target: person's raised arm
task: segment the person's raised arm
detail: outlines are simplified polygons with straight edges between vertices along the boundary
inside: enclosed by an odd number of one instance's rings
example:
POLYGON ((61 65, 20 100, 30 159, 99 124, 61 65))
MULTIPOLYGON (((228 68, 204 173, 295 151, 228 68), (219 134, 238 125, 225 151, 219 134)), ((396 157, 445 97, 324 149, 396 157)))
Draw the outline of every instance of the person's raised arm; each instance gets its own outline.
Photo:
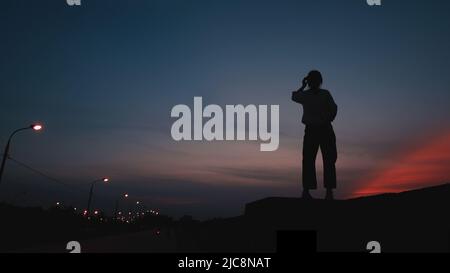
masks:
POLYGON ((307 85, 307 78, 305 77, 302 81, 302 85, 297 91, 293 91, 292 94, 292 100, 298 103, 302 103, 303 101, 303 92, 307 85))

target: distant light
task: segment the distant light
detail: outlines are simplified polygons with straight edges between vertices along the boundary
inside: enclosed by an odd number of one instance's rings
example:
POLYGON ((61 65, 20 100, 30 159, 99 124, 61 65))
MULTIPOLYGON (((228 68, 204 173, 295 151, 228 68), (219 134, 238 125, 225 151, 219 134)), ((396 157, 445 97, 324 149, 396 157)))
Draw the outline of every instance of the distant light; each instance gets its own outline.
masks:
POLYGON ((138 201, 135 203, 138 205, 141 203, 138 201))
POLYGON ((35 124, 31 125, 31 128, 36 131, 39 131, 43 129, 43 126, 40 124, 35 124))
POLYGON ((102 179, 104 183, 105 182, 109 182, 110 179, 105 177, 105 178, 102 179))
POLYGON ((95 216, 96 215, 99 213, 96 209, 94 212, 95 216))
POLYGON ((74 210, 76 211, 77 209, 75 206, 74 210))
POLYGON ((119 215, 123 214, 121 213, 123 212, 118 212, 119 215))
POLYGON ((125 196, 123 197, 128 198, 129 195, 127 193, 123 195, 125 196))
POLYGON ((86 210, 84 210, 83 213, 83 215, 87 215, 88 211, 86 210))
POLYGON ((60 202, 56 202, 56 205, 59 206, 60 204, 60 202))

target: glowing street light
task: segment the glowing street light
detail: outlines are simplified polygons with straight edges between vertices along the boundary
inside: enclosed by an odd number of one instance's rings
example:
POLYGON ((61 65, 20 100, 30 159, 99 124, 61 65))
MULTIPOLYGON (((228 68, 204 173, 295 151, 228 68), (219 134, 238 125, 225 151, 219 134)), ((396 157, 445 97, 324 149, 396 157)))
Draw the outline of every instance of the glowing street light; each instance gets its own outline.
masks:
POLYGON ((35 124, 31 126, 34 131, 41 131, 43 128, 44 127, 40 124, 35 124))
MULTIPOLYGON (((119 208, 119 204, 120 198, 118 198, 117 200, 116 198, 114 213, 114 219, 117 219, 117 212, 119 208)), ((125 199, 129 197, 128 193, 123 194, 121 197, 123 197, 125 199)))
POLYGON ((35 131, 40 131, 43 129, 43 125, 39 124, 33 124, 27 127, 21 128, 20 128, 12 132, 8 139, 3 155, 2 162, 0 168, 0 185, 1 183, 3 174, 6 162, 6 160, 9 156, 9 151, 12 139, 15 134, 21 131, 27 130, 31 129, 35 131))
POLYGON ((87 208, 86 212, 87 211, 86 215, 89 215, 90 211, 90 208, 93 194, 94 186, 96 183, 101 181, 106 183, 110 181, 110 179, 106 177, 103 177, 103 178, 92 181, 91 184, 89 195, 87 208))

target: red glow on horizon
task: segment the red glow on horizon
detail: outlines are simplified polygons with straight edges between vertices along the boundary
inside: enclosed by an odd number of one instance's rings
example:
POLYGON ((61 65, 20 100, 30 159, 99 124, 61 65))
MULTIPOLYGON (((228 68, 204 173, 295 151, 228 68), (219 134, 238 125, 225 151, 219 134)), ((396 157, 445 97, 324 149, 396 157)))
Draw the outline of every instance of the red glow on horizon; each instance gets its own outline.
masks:
POLYGON ((360 182, 366 185, 358 190, 352 195, 357 196, 371 195, 389 192, 399 192, 416 188, 430 186, 443 183, 448 183, 450 180, 450 132, 427 140, 418 148, 399 157, 399 160, 393 165, 381 170, 366 182, 362 181, 360 182))

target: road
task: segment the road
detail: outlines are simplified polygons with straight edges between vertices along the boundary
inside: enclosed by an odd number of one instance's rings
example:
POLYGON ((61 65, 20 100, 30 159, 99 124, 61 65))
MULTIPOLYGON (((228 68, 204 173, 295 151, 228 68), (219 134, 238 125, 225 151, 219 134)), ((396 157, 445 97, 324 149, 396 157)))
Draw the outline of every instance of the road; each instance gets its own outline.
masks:
POLYGON ((77 240, 77 238, 69 238, 66 242, 56 243, 15 251, 21 253, 67 253, 71 251, 66 248, 68 241, 79 241, 82 253, 167 253, 176 251, 176 242, 174 233, 168 230, 161 230, 159 233, 155 230, 147 230, 138 232, 95 238, 84 240, 77 240))

